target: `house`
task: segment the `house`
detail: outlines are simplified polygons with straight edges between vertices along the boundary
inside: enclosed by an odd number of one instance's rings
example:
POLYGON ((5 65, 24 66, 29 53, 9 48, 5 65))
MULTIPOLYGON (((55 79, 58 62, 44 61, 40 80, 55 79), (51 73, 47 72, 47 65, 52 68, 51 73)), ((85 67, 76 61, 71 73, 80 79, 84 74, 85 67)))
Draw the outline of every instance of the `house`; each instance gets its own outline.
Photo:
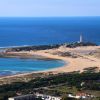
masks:
POLYGON ((61 100, 61 97, 57 97, 48 95, 36 93, 35 95, 38 99, 40 97, 44 100, 61 100))
POLYGON ((35 100, 35 96, 32 94, 28 94, 28 95, 16 96, 17 97, 8 98, 8 100, 35 100))
POLYGON ((77 95, 68 94, 68 97, 70 98, 83 99, 92 98, 96 97, 92 95, 87 93, 81 92, 79 93, 75 94, 77 95))

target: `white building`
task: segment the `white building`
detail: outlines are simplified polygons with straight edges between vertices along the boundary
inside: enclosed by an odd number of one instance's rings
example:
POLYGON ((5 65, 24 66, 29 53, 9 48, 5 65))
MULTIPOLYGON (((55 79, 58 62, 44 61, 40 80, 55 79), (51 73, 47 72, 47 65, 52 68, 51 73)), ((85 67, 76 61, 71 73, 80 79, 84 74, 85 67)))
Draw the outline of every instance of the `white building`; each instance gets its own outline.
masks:
POLYGON ((80 36, 78 43, 82 43, 83 41, 83 37, 81 33, 80 36))
POLYGON ((69 94, 68 93, 68 97, 70 98, 83 99, 92 98, 96 97, 90 94, 83 93, 79 93, 75 95, 69 94))
POLYGON ((33 94, 29 94, 29 95, 18 96, 7 99, 9 100, 35 100, 35 96, 33 94))
POLYGON ((38 94, 35 94, 38 99, 40 97, 44 100, 62 100, 60 99, 62 98, 53 96, 42 94, 36 93, 38 94))
POLYGON ((80 43, 84 42, 83 41, 83 38, 81 33, 80 38, 80 43))

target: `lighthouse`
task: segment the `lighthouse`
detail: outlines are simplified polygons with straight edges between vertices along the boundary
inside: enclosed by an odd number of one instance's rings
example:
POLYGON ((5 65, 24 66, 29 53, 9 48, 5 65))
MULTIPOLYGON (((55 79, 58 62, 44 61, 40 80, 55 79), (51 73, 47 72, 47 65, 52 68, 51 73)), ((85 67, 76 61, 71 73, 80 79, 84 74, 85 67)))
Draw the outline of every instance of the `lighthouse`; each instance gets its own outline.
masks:
POLYGON ((83 42, 83 38, 81 33, 80 37, 80 41, 78 42, 82 43, 83 42))

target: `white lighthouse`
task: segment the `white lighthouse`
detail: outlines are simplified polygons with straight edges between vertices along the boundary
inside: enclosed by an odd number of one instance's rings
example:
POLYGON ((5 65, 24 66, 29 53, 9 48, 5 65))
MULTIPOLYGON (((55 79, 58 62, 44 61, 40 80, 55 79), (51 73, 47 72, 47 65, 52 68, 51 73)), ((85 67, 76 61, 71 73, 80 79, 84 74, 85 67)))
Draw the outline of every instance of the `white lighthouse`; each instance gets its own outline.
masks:
POLYGON ((80 37, 80 41, 78 42, 82 43, 83 42, 83 38, 81 33, 80 37))

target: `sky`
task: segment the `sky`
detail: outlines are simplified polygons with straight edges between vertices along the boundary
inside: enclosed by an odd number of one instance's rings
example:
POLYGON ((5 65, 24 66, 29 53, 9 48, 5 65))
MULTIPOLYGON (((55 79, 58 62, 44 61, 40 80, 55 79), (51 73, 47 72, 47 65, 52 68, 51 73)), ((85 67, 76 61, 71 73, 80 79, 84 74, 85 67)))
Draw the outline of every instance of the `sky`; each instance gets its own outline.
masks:
POLYGON ((60 17, 64 16, 62 17, 71 16, 100 16, 100 0, 0 0, 0 17, 53 17, 57 16, 60 17))

